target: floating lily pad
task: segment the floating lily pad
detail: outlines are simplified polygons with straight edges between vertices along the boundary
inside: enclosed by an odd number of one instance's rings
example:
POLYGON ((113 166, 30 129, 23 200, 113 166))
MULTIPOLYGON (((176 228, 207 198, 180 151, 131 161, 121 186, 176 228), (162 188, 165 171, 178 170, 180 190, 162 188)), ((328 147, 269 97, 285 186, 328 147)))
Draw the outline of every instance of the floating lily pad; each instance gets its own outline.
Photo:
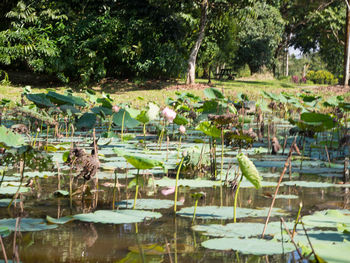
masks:
POLYGON ((56 190, 54 193, 55 196, 69 196, 69 192, 64 190, 56 190))
MULTIPOLYGON (((7 207, 10 203, 12 200, 12 199, 7 198, 5 199, 0 199, 0 207, 7 207)), ((16 199, 14 200, 12 201, 14 202, 20 202, 20 199, 16 199)))
MULTIPOLYGON (((148 199, 137 199, 135 209, 144 209, 148 210, 159 209, 166 209, 171 207, 174 205, 174 201, 172 200, 149 199, 148 199)), ((121 208, 129 208, 133 207, 134 201, 135 200, 124 200, 115 204, 121 208)), ((184 203, 180 202, 177 202, 177 205, 181 205, 184 203)))
POLYGON ((279 199, 296 199, 300 198, 296 195, 285 195, 279 194, 281 195, 276 195, 276 197, 274 198, 279 199))
POLYGON ((249 239, 229 238, 214 238, 201 243, 202 246, 210 249, 221 250, 234 250, 244 254, 263 255, 270 255, 279 254, 291 252, 296 248, 290 243, 283 243, 272 240, 259 239, 253 238, 249 239))
POLYGON ((318 227, 323 227, 336 228, 338 223, 346 225, 344 226, 350 226, 350 211, 348 210, 325 210, 323 211, 318 211, 311 215, 303 216, 302 220, 306 225, 318 227))
POLYGON ((331 262, 344 263, 349 262, 349 260, 350 242, 345 242, 341 243, 312 243, 314 249, 317 255, 327 262, 331 262))
MULTIPOLYGON (((57 225, 48 225, 44 219, 30 218, 21 218, 20 221, 20 225, 17 231, 20 230, 21 232, 34 231, 38 231, 52 229, 57 228, 57 225)), ((0 227, 7 227, 10 231, 15 231, 16 223, 16 218, 13 218, 9 219, 0 219, 0 227)))
MULTIPOLYGON (((201 232, 206 235, 210 236, 221 237, 235 237, 246 238, 250 237, 259 236, 262 234, 264 228, 264 224, 260 223, 232 223, 224 225, 220 224, 200 225, 196 225, 192 227, 193 230, 201 232)), ((274 222, 269 224, 265 233, 267 235, 273 235, 281 233, 280 226, 280 222, 274 222)), ((290 229, 295 225, 292 223, 287 223, 287 225, 290 229)))
MULTIPOLYGON (((48 171, 38 172, 40 171, 28 172, 27 171, 24 173, 24 177, 28 177, 32 178, 37 177, 42 178, 46 178, 52 176, 56 175, 54 174, 56 173, 48 171)), ((16 173, 14 174, 12 175, 14 176, 18 176, 19 178, 20 174, 16 173)))
POLYGON ((51 224, 66 224, 66 223, 74 221, 75 219, 71 216, 62 217, 58 219, 50 217, 51 216, 46 216, 46 221, 51 224))
MULTIPOLYGON (((196 208, 196 219, 233 219, 233 207, 229 207, 225 206, 221 207, 217 206, 201 206, 196 208)), ((269 208, 256 209, 242 208, 237 208, 236 216, 237 218, 252 217, 264 217, 267 215, 269 208)), ((178 215, 186 217, 193 217, 194 207, 186 207, 177 212, 178 215)), ((285 214, 281 209, 273 208, 271 216, 280 216, 285 214)))
POLYGON ((160 213, 141 210, 118 210, 114 211, 108 210, 98 210, 93 213, 81 214, 74 215, 75 219, 86 222, 102 223, 109 224, 120 224, 131 223, 142 222, 147 219, 158 218, 162 216, 160 213))
MULTIPOLYGON (((183 186, 193 188, 210 187, 219 186, 221 182, 216 181, 197 179, 182 179, 178 180, 178 186, 183 186)), ((148 183, 150 185, 154 184, 160 187, 174 187, 176 183, 176 179, 171 179, 167 177, 163 177, 162 179, 155 179, 154 182, 151 178, 148 183)))
MULTIPOLYGON (((12 195, 16 194, 16 193, 18 189, 18 187, 8 186, 1 186, 0 189, 0 194, 5 195, 12 195)), ((19 191, 19 193, 24 193, 29 191, 29 188, 27 187, 21 187, 19 191)))
POLYGON ((282 185, 287 186, 296 186, 300 187, 315 188, 333 187, 336 186, 333 184, 324 182, 320 182, 304 181, 285 181, 287 182, 283 182, 282 185))

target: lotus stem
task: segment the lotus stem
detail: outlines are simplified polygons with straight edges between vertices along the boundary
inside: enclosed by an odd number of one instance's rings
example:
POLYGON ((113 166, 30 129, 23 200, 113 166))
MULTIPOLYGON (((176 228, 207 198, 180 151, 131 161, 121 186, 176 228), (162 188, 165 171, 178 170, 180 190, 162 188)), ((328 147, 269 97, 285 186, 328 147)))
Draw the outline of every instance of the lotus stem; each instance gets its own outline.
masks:
POLYGON ((243 176, 242 174, 239 182, 235 193, 234 206, 234 223, 236 223, 236 210, 237 204, 238 194, 242 180, 243 180, 243 176))
POLYGON ((126 111, 124 109, 122 120, 121 136, 121 141, 123 141, 123 135, 124 127, 125 115, 126 111))
POLYGON ((135 209, 137 198, 139 186, 139 181, 138 183, 139 175, 139 169, 137 170, 136 181, 136 190, 134 199, 133 208, 131 209, 135 209))
POLYGON ((33 143, 33 148, 35 148, 36 142, 38 137, 39 131, 37 131, 35 139, 33 143))
POLYGON ((195 200, 194 214, 193 212, 192 224, 194 224, 195 217, 196 215, 196 211, 198 203, 198 199, 195 200))
POLYGON ((181 149, 182 136, 180 135, 178 149, 177 154, 177 158, 179 158, 179 153, 181 149))
POLYGON ((303 203, 301 202, 300 201, 298 213, 296 218, 295 223, 292 234, 293 238, 295 235, 297 225, 299 222, 301 210, 303 206, 303 203))
POLYGON ((113 200, 112 207, 113 211, 115 209, 116 193, 117 177, 117 173, 115 169, 114 174, 114 181, 113 196, 113 200))
POLYGON ((15 194, 12 198, 8 206, 8 208, 10 208, 14 201, 17 197, 20 191, 21 186, 23 182, 24 176, 24 172, 26 163, 25 160, 26 156, 26 152, 24 152, 23 155, 23 161, 20 162, 20 183, 15 194))
POLYGON ((184 157, 182 157, 181 162, 180 162, 178 170, 176 176, 175 194, 174 205, 174 212, 176 213, 177 206, 177 202, 178 188, 178 183, 180 171, 184 160, 184 157))
POLYGON ((144 144, 146 144, 146 137, 145 139, 146 135, 146 123, 144 123, 143 126, 143 134, 144 140, 144 144))
POLYGON ((4 262, 7 263, 8 263, 8 261, 5 248, 4 245, 1 235, 0 236, 0 242, 3 253, 4 258, 4 262))
POLYGON ((266 219, 264 228, 262 234, 262 238, 264 237, 269 220, 271 215, 272 209, 274 205, 279 188, 285 173, 286 172, 289 165, 290 160, 295 147, 296 140, 296 136, 290 148, 288 156, 285 162, 283 171, 282 172, 277 185, 275 191, 269 211, 266 219))
POLYGON ((222 143, 221 148, 221 165, 220 180, 220 186, 222 183, 222 178, 223 170, 223 166, 224 150, 224 136, 223 127, 221 130, 221 139, 222 143))
POLYGON ((108 134, 110 132, 113 119, 114 114, 113 112, 109 120, 109 124, 107 132, 108 134))

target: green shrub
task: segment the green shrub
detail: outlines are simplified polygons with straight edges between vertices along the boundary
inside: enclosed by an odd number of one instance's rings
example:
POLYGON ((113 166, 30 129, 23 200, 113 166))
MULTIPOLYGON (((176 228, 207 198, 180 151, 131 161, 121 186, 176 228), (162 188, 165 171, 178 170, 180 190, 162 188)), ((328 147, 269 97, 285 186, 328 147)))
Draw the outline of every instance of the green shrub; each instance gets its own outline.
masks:
POLYGON ((320 70, 316 71, 309 71, 306 76, 307 80, 309 80, 316 84, 326 84, 333 85, 338 83, 338 79, 334 77, 335 76, 331 73, 325 70, 320 70))
POLYGON ((237 72, 237 77, 247 77, 251 76, 251 71, 248 64, 245 64, 245 65, 238 69, 237 72))

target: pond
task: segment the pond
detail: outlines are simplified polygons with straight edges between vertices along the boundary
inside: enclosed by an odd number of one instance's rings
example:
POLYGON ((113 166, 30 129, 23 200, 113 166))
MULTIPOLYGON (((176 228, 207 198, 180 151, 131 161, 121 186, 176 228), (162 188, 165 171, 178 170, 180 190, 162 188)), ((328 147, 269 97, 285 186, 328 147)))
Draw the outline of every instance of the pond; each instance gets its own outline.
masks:
MULTIPOLYGON (((319 142, 331 140, 338 135, 336 129, 321 132, 312 138, 303 136, 296 139, 301 151, 301 156, 291 149, 296 136, 287 133, 294 125, 270 113, 267 118, 273 129, 263 131, 261 138, 243 145, 221 144, 221 138, 210 137, 202 130, 189 125, 182 132, 177 124, 168 125, 167 133, 156 128, 162 123, 158 119, 148 123, 146 128, 110 125, 108 119, 95 124, 93 130, 73 132, 68 126, 62 126, 61 136, 56 136, 53 129, 49 130, 42 127, 22 142, 36 146, 48 153, 51 165, 34 170, 28 168, 31 163, 7 165, 0 189, 0 232, 8 260, 16 261, 16 257, 22 262, 297 262, 302 254, 306 262, 312 251, 310 242, 317 255, 329 262, 346 262, 350 249, 349 243, 343 240, 350 240, 350 185, 343 183, 345 156, 349 156, 349 148, 325 147, 319 142), (74 158, 69 162, 69 151, 76 147, 84 150, 91 158, 97 150, 100 164, 96 174, 77 172, 74 158), (256 190, 249 176, 236 177, 245 171, 237 159, 239 152, 250 158, 260 175, 260 188, 256 190), (282 144, 285 139, 285 149, 279 149, 278 154, 270 155, 272 145, 269 140, 271 130, 282 144), (273 200, 274 204, 264 238, 262 232, 273 200), (282 173, 283 179, 275 199, 274 194, 282 173), (291 165, 284 166, 290 156, 291 165), (177 200, 175 213, 174 208, 175 194, 177 200), (292 241, 286 229, 294 236, 292 241), (83 175, 78 179, 74 178, 79 173, 83 175), (93 135, 98 139, 95 146, 93 135), (21 183, 21 171, 24 177, 21 183)), ((24 119, 9 114, 2 124, 8 127, 24 119)), ((252 122, 246 122, 242 125, 243 131, 250 128, 258 134, 259 126, 252 122)), ((10 151, 11 141, 0 144, 7 149, 1 158, 10 151)), ((7 163, 3 162, 0 169, 4 169, 7 163)), ((0 258, 4 259, 4 254, 0 252, 0 258)))

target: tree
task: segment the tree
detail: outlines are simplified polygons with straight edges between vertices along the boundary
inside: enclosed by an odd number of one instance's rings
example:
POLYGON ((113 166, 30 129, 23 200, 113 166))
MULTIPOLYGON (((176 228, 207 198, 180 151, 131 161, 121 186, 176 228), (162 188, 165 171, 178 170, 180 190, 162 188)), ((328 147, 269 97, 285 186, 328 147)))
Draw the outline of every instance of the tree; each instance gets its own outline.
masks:
POLYGON ((236 68, 238 68, 248 64, 252 73, 258 72, 263 65, 271 69, 275 62, 274 59, 274 54, 282 38, 285 23, 280 14, 278 9, 265 3, 261 3, 257 2, 253 8, 253 15, 248 16, 241 21, 238 36, 239 46, 235 63, 236 68))

